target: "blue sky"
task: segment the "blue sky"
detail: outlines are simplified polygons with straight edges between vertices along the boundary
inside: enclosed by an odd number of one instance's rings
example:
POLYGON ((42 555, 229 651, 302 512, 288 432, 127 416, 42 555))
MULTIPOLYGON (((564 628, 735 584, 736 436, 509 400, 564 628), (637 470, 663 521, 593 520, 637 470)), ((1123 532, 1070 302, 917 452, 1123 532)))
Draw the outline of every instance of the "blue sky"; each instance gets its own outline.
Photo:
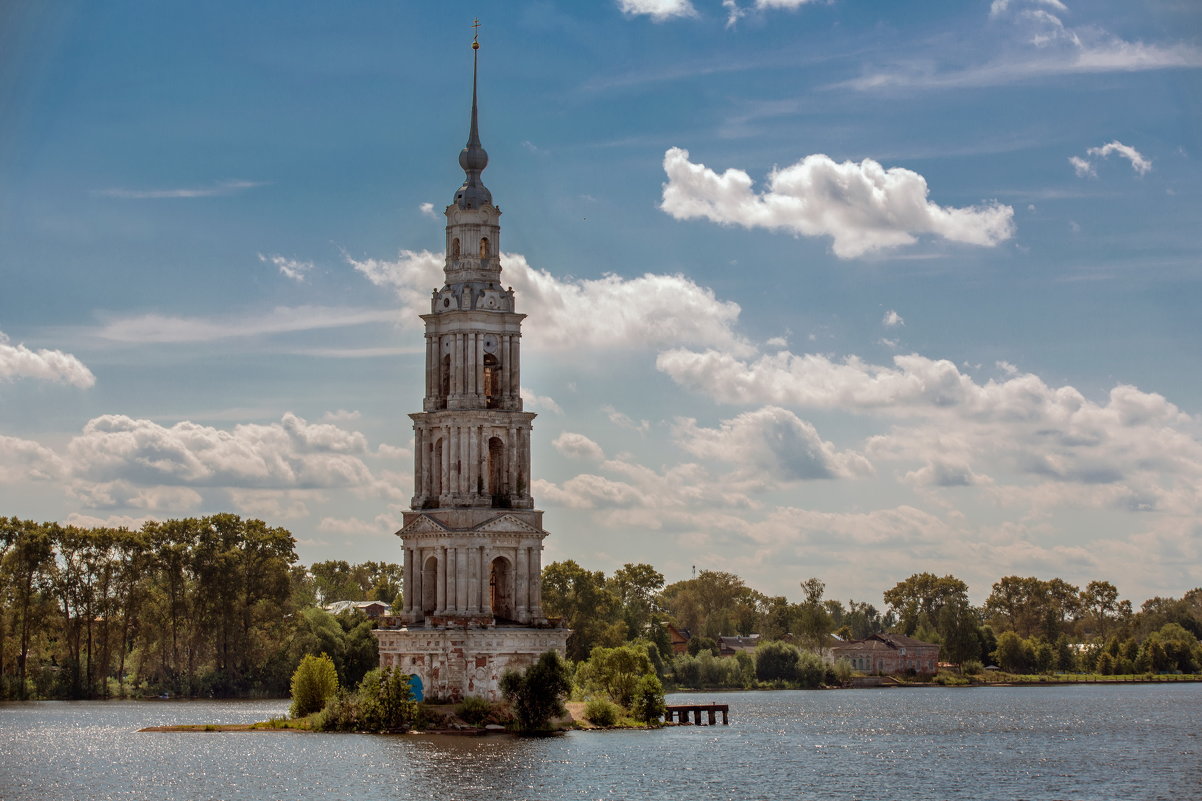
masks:
POLYGON ((608 572, 626 562, 651 561, 673 581, 703 568, 735 571, 761 591, 797 597, 799 580, 822 577, 832 597, 869 599, 918 570, 957 574, 979 601, 1003 574, 1109 580, 1135 602, 1202 584, 1202 246, 1202 10, 1188 0, 1098 1, 613 0, 565 3, 522 2, 436 3, 7 3, 0 17, 0 514, 88 525, 233 511, 289 527, 304 561, 401 559, 394 532, 412 491, 411 411, 421 409, 421 312, 441 274, 442 211, 463 179, 456 157, 467 136, 472 16, 481 17, 481 138, 491 157, 484 179, 502 210, 502 265, 526 315, 522 384, 535 424, 533 493, 551 531, 544 561, 568 558, 608 572))

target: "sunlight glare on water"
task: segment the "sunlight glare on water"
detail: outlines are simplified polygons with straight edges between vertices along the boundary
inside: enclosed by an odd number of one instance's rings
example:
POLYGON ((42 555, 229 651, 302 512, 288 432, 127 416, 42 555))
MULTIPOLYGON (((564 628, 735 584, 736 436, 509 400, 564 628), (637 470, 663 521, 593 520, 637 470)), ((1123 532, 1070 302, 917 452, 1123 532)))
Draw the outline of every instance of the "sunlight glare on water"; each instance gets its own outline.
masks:
POLYGON ((1195 799, 1202 796, 1199 730, 1202 719, 1202 684, 724 693, 677 696, 681 701, 730 703, 731 726, 674 727, 658 731, 576 732, 549 738, 413 736, 283 733, 137 733, 138 728, 163 724, 252 722, 286 714, 286 701, 53 702, 0 705, 0 799, 27 800, 274 799, 608 799, 947 799, 1195 799))

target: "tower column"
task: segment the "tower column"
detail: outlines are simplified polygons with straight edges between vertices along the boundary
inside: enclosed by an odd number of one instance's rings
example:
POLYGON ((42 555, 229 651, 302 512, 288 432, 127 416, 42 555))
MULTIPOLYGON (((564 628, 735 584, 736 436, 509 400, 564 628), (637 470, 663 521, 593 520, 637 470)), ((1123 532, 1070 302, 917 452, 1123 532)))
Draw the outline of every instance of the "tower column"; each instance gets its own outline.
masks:
POLYGON ((466 612, 468 608, 469 588, 467 562, 468 554, 464 548, 460 547, 456 549, 456 609, 460 612, 466 612))
POLYGON ((515 400, 520 401, 521 396, 520 379, 520 334, 516 334, 511 337, 512 343, 512 379, 513 393, 515 400))
MULTIPOLYGON (((435 337, 431 334, 427 334, 426 337, 425 394, 427 401, 431 401, 436 397, 438 392, 437 371, 438 356, 435 337)), ((428 402, 426 406, 428 410, 430 406, 428 402)))
POLYGON ((530 582, 531 604, 531 613, 533 618, 542 620, 544 616, 541 605, 541 555, 542 547, 541 544, 531 548, 532 562, 532 574, 530 582))
POLYGON ((459 397, 459 393, 463 391, 462 384, 459 380, 459 334, 454 332, 451 336, 451 397, 455 398, 459 397))
POLYGON ((414 494, 418 496, 424 496, 423 488, 424 478, 423 464, 424 442, 424 432, 422 428, 414 425, 414 494))
POLYGON ((516 549, 516 579, 514 589, 514 599, 517 620, 521 622, 527 622, 528 606, 529 559, 528 554, 529 550, 527 546, 521 545, 516 549))
POLYGON ((470 429, 466 427, 458 426, 459 436, 459 457, 460 471, 459 492, 463 495, 469 495, 471 490, 468 486, 468 477, 470 462, 469 455, 470 433, 470 429))
POLYGON ((438 548, 437 577, 436 614, 440 615, 445 614, 446 610, 447 571, 446 569, 447 547, 443 546, 438 548))
POLYGON ((516 490, 517 437, 516 428, 510 427, 507 432, 505 476, 502 483, 505 494, 512 496, 516 490))
POLYGON ((474 498, 479 495, 479 452, 480 448, 478 428, 474 426, 469 429, 469 441, 467 469, 468 475, 469 494, 474 498))
POLYGON ((504 375, 504 392, 507 402, 507 407, 511 408, 518 394, 514 378, 515 358, 514 347, 515 337, 506 334, 503 338, 503 351, 505 362, 503 371, 504 375))
POLYGON ((412 606, 411 592, 413 587, 412 566, 412 549, 405 546, 403 558, 403 596, 402 613, 407 617, 411 610, 412 606))
POLYGON ((475 335, 476 349, 476 354, 474 364, 474 368, 476 384, 476 391, 477 401, 483 405, 484 401, 484 354, 483 347, 482 336, 478 331, 475 335))

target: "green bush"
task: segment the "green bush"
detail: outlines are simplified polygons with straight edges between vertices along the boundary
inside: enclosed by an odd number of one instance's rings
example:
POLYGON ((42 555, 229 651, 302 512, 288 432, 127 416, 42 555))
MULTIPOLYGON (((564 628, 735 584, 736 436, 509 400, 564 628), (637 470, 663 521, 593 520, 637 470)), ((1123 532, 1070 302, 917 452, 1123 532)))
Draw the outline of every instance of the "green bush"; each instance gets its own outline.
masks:
POLYGON ((303 717, 321 710, 329 699, 338 692, 338 682, 337 673, 333 662, 329 656, 323 653, 319 656, 306 655, 301 661, 291 679, 291 689, 292 703, 289 711, 293 718, 303 717))
POLYGON ((826 680, 827 668, 821 657, 810 651, 803 651, 798 654, 796 680, 800 686, 807 688, 817 688, 822 686, 826 680))
POLYGON ((844 686, 850 683, 854 670, 850 661, 844 658, 836 660, 831 671, 833 674, 834 683, 840 686, 844 686))
POLYGON ((467 696, 456 707, 455 711, 457 716, 466 722, 478 725, 489 716, 493 709, 492 705, 485 699, 475 696, 467 696))
POLYGON ((979 675, 983 670, 983 665, 978 660, 965 660, 961 665, 961 670, 964 675, 979 675))
POLYGON ((597 697, 588 701, 585 706, 584 715, 587 720, 597 726, 613 726, 621 715, 621 707, 606 698, 597 697))
POLYGON ((967 678, 944 671, 939 671, 932 679, 932 683, 945 686, 959 686, 968 685, 969 682, 967 678))
POLYGON ((418 707, 412 698, 408 674, 388 668, 370 670, 360 684, 355 697, 360 731, 396 731, 410 728, 417 717, 418 707))
POLYGON ((553 718, 563 716, 566 712, 562 701, 571 691, 570 669, 556 651, 547 651, 539 657, 538 661, 524 671, 507 670, 501 677, 501 692, 512 705, 518 730, 524 732, 547 731, 553 718))
POLYGON ((645 646, 630 644, 614 648, 596 647, 592 649, 588 661, 581 665, 577 673, 577 680, 588 688, 601 690, 621 706, 628 707, 636 684, 643 675, 655 675, 655 670, 645 646))
POLYGON ((787 643, 776 641, 763 643, 757 647, 755 655, 756 665, 756 677, 762 681, 769 681, 782 680, 788 682, 797 680, 800 654, 797 648, 787 643))
POLYGON ((635 688, 632 698, 631 711, 633 717, 638 721, 649 724, 657 724, 666 711, 663 687, 657 676, 644 676, 639 681, 635 688))
POLYGON ((701 688, 701 670, 697 658, 682 653, 673 658, 671 666, 673 675, 677 684, 682 687, 701 688))

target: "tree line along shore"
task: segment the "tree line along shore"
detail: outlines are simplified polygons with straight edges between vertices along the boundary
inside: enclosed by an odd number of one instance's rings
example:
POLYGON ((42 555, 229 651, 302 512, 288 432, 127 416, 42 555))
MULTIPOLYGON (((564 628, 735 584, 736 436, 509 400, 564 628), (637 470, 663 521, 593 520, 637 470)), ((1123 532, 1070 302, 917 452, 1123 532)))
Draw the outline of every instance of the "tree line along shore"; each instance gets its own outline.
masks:
MULTIPOLYGON (((281 697, 289 694, 292 678, 305 656, 328 655, 341 687, 356 688, 378 664, 372 619, 356 611, 333 614, 322 608, 332 602, 379 600, 399 608, 403 591, 401 566, 387 562, 299 564, 292 533, 259 520, 223 515, 146 523, 141 529, 83 528, 0 517, 0 694, 4 699, 172 696, 205 697, 281 697)), ((1136 608, 1108 580, 1092 580, 1082 588, 1058 578, 999 577, 982 605, 970 604, 967 584, 951 575, 915 574, 882 591, 881 603, 830 600, 819 577, 800 580, 797 600, 760 593, 729 572, 703 570, 693 578, 668 584, 654 566, 631 562, 608 576, 568 560, 546 565, 542 579, 544 610, 574 630, 566 653, 572 697, 589 702, 606 700, 628 711, 591 672, 595 649, 643 653, 655 677, 668 689, 809 687, 845 684, 857 675, 850 665, 821 658, 833 635, 849 641, 888 631, 940 645, 945 671, 918 679, 954 683, 1024 677, 1027 681, 1197 674, 1202 668, 1202 588, 1179 597, 1153 597, 1136 608), (721 637, 759 635, 754 650, 722 656, 721 637), (674 644, 668 626, 689 636, 674 644)))

